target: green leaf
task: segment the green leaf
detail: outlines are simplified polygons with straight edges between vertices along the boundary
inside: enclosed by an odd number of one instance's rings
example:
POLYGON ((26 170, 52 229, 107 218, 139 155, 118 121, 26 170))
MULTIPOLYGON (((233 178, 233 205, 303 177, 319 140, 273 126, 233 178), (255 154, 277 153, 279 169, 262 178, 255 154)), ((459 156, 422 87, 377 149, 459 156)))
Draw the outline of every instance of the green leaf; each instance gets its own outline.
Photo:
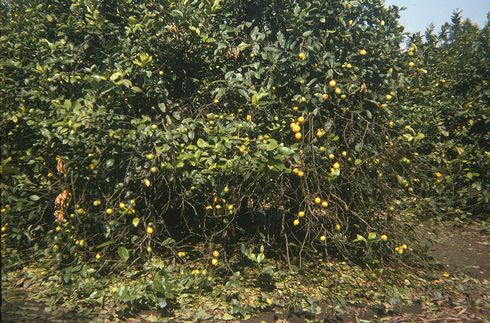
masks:
POLYGON ((117 250, 119 256, 125 263, 129 258, 129 251, 123 246, 119 246, 117 250))
POLYGON ((116 242, 114 240, 110 240, 108 241, 107 241, 97 246, 96 245, 96 249, 98 249, 106 247, 116 242))

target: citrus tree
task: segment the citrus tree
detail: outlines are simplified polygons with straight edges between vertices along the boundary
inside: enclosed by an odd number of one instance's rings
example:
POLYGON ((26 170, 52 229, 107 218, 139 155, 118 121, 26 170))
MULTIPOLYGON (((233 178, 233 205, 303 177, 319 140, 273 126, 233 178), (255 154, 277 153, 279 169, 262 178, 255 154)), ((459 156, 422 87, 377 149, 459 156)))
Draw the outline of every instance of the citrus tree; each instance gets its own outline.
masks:
POLYGON ((423 67, 399 55, 403 29, 398 24, 398 8, 386 8, 382 1, 117 1, 74 0, 67 5, 65 1, 35 1, 3 2, 1 35, 2 175, 2 221, 9 243, 33 245, 61 265, 102 261, 106 259, 143 260, 155 253, 181 261, 186 257, 213 266, 222 265, 212 250, 235 254, 237 242, 253 246, 266 245, 265 253, 284 255, 292 263, 319 252, 375 265, 395 253, 401 255, 405 220, 399 215, 400 200, 413 190, 405 160, 407 155, 406 130, 396 118, 410 75, 423 67))
POLYGON ((489 197, 488 182, 489 175, 488 152, 488 114, 489 110, 488 67, 488 40, 489 34, 488 23, 482 30, 468 20, 462 21, 460 12, 455 12, 450 23, 445 24, 437 36, 431 27, 426 32, 424 39, 419 35, 415 35, 406 54, 408 59, 417 60, 424 66, 417 77, 410 80, 411 89, 407 91, 402 111, 404 123, 419 129, 426 137, 420 145, 413 150, 416 166, 411 169, 419 179, 418 186, 420 195, 424 196, 419 205, 421 213, 448 217, 462 220, 468 217, 479 218, 486 218, 488 214, 489 197))

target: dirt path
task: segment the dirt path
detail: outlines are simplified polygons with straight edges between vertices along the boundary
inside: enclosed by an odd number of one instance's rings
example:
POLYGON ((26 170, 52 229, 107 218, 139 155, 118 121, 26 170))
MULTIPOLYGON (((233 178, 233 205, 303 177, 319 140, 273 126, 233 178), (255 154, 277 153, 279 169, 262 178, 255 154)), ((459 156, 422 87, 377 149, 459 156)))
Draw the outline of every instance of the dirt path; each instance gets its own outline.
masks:
POLYGON ((468 227, 456 227, 436 226, 432 231, 426 231, 429 236, 436 238, 436 243, 429 246, 430 254, 439 262, 446 267, 448 272, 456 271, 460 271, 474 278, 490 280, 490 234, 477 226, 473 225, 468 227))

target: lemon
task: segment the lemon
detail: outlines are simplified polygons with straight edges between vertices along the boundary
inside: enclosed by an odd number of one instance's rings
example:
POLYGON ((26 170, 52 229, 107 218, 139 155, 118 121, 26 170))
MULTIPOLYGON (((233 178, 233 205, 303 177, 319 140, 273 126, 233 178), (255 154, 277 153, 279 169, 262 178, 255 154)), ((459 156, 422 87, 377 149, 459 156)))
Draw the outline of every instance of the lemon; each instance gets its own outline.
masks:
POLYGON ((150 172, 154 174, 158 172, 158 168, 156 166, 153 166, 150 168, 150 172))
POLYGON ((329 80, 329 86, 332 88, 334 88, 336 85, 337 84, 335 80, 331 80, 330 82, 329 80))
POLYGON ((150 126, 151 130, 155 130, 159 127, 155 124, 153 124, 150 126))
POLYGON ((436 173, 435 171, 435 177, 438 178, 442 177, 442 173, 441 173, 437 171, 436 173))
POLYGON ((335 91, 334 91, 336 95, 340 95, 342 92, 342 90, 341 89, 337 87, 336 89, 335 87, 335 91))
POLYGON ((328 205, 328 201, 322 201, 321 205, 323 206, 321 207, 328 207, 329 203, 328 205))
POLYGON ((150 153, 146 154, 146 159, 151 160, 153 160, 155 158, 154 154, 150 153))
POLYGON ((304 123, 305 120, 303 116, 301 116, 297 118, 297 122, 300 124, 304 123))
POLYGON ((53 251, 57 252, 59 249, 59 247, 56 243, 53 247, 53 251))
POLYGON ((126 208, 126 204, 124 202, 120 202, 119 204, 119 208, 121 209, 125 209, 126 208))
POLYGON ((165 75, 164 74, 164 73, 161 69, 159 72, 160 77, 161 76, 165 75))
POLYGON ((322 99, 325 101, 327 101, 329 97, 328 94, 324 93, 323 95, 322 93, 322 99))
POLYGON ((298 213, 298 217, 301 218, 305 216, 305 212, 303 211, 299 211, 298 213))
POLYGON ((1 232, 6 232, 7 231, 7 227, 3 226, 1 228, 1 232))
POLYGON ((228 193, 229 191, 229 187, 225 186, 223 191, 225 192, 223 193, 228 193))
POLYGON ((388 239, 387 235, 383 234, 380 236, 380 239, 383 241, 387 241, 388 239))
POLYGON ((335 164, 334 162, 333 168, 336 169, 336 170, 340 168, 340 165, 337 161, 335 164))
POLYGON ((390 101, 392 99, 392 95, 388 94, 385 96, 385 100, 388 101, 390 101))
POLYGON ((55 229, 56 232, 60 232, 61 231, 61 227, 59 226, 58 225, 55 229))
POLYGON ((323 137, 325 135, 325 131, 321 129, 318 129, 316 133, 316 136, 319 138, 323 137))
POLYGON ((294 168, 293 171, 294 174, 298 174, 300 172, 299 168, 294 168))
POLYGON ((97 199, 98 200, 96 200, 93 202, 93 206, 99 206, 101 203, 101 201, 97 199))
POLYGON ((218 104, 219 102, 219 100, 217 98, 213 100, 214 105, 215 104, 218 104))
POLYGON ((98 253, 95 255, 95 259, 97 260, 101 259, 101 255, 102 254, 98 253))
POLYGON ((300 101, 303 103, 304 103, 308 100, 304 97, 305 96, 301 97, 300 101))
POLYGON ((295 133, 299 133, 301 131, 301 127, 297 124, 294 124, 291 128, 292 132, 295 133))
POLYGON ((332 160, 335 158, 334 153, 333 155, 332 153, 328 155, 328 158, 332 160))
POLYGON ((325 241, 326 240, 326 236, 325 235, 321 235, 323 236, 320 236, 319 240, 321 241, 325 241))
POLYGON ((295 137, 297 140, 301 140, 302 138, 302 134, 300 132, 296 132, 298 133, 295 133, 295 137))
POLYGON ((316 197, 314 200, 314 203, 317 204, 321 204, 322 201, 320 197, 316 197))
POLYGON ((154 233, 154 229, 151 227, 147 227, 146 231, 148 235, 149 234, 150 235, 154 233))
POLYGON ((304 172, 303 171, 299 171, 297 175, 300 177, 303 177, 304 176, 304 172))
POLYGON ((346 63, 346 68, 350 69, 351 67, 352 69, 352 66, 349 62, 347 65, 346 63))
POLYGON ((144 179, 144 182, 145 186, 149 187, 150 185, 151 187, 151 181, 148 179, 144 179))
POLYGON ((218 259, 214 258, 213 258, 211 262, 213 266, 217 266, 219 263, 218 259))
POLYGON ((232 205, 228 205, 227 208, 228 211, 232 211, 234 208, 234 206, 232 205))
POLYGON ((342 151, 341 155, 344 157, 348 156, 347 155, 347 152, 346 151, 342 151))
POLYGON ((360 55, 363 56, 367 55, 367 51, 365 49, 361 49, 359 52, 360 55))
POLYGON ((406 244, 402 244, 401 248, 402 246, 402 250, 403 248, 404 250, 408 249, 408 246, 406 244))
POLYGON ((220 253, 216 250, 214 251, 213 252, 213 257, 217 258, 218 256, 219 258, 220 253))
POLYGON ((294 112, 298 111, 299 109, 299 107, 297 106, 293 106, 292 109, 294 112))
POLYGON ((341 230, 341 225, 340 224, 336 224, 335 227, 336 230, 339 231, 341 230))
POLYGON ((294 226, 298 226, 300 223, 299 219, 295 219, 293 222, 293 224, 294 226))
POLYGON ((413 62, 409 62, 408 65, 408 67, 413 68, 415 65, 415 63, 413 62))
POLYGON ((298 58, 301 60, 304 60, 305 56, 306 55, 302 52, 298 54, 298 58))

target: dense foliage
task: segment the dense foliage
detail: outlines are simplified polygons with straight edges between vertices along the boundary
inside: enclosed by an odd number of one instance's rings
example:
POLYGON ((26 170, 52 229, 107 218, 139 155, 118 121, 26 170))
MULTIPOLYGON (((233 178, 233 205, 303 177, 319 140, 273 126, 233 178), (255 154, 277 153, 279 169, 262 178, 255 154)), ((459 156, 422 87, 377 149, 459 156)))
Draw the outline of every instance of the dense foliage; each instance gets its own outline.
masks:
MULTIPOLYGON (((413 37, 408 51, 400 50, 404 29, 398 25, 398 7, 386 8, 381 0, 365 1, 202 1, 72 0, 68 6, 65 1, 3 1, 0 34, 0 103, 2 107, 2 243, 37 251, 60 268, 117 267, 129 260, 140 264, 157 255, 174 263, 192 261, 195 268, 226 268, 222 262, 242 257, 261 265, 266 255, 284 256, 288 264, 301 264, 302 259, 319 255, 342 257, 368 266, 411 256, 407 233, 416 215, 443 214, 450 210, 461 216, 488 214, 488 31, 455 19, 440 36, 413 37)), ((151 287, 171 300, 175 285, 157 275, 151 287)), ((128 297, 147 297, 143 287, 135 287, 128 297)))

